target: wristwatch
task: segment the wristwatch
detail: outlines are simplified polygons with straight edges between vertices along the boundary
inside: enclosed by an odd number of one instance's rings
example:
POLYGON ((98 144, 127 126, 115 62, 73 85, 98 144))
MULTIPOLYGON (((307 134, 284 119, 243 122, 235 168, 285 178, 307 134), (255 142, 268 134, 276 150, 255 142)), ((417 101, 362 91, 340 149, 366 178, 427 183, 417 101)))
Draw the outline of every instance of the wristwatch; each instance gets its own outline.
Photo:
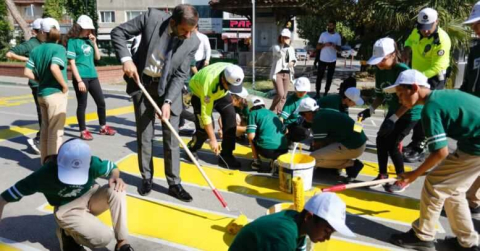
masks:
POLYGON ((167 104, 171 105, 172 103, 172 101, 168 99, 163 102, 166 104, 167 104))

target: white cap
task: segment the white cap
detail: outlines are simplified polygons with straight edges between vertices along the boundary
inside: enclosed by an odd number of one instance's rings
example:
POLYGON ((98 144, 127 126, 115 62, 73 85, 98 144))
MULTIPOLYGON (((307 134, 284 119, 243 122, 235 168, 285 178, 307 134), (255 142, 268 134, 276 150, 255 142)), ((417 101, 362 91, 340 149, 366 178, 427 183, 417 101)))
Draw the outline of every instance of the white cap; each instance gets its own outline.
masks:
POLYGON ((305 112, 311 112, 315 111, 320 108, 319 107, 317 104, 317 102, 313 99, 309 97, 302 99, 296 111, 296 113, 305 112))
POLYGON ((51 28, 54 27, 58 30, 60 31, 60 27, 58 21, 52 18, 44 18, 41 23, 41 29, 42 31, 47 33, 50 32, 51 28))
POLYGON ((229 84, 229 88, 230 92, 234 93, 238 93, 242 92, 242 84, 244 77, 244 73, 242 68, 236 65, 231 64, 225 68, 224 73, 225 78, 229 84))
POLYGON ((470 24, 474 23, 478 21, 480 21, 480 1, 476 3, 473 8, 469 18, 462 24, 470 24))
POLYGON ((247 98, 249 94, 246 88, 242 87, 242 91, 239 93, 235 93, 234 95, 238 96, 243 99, 247 99, 247 98))
POLYGON ((59 153, 57 158, 58 168, 58 177, 61 182, 65 184, 72 185, 83 185, 87 183, 89 176, 90 163, 91 159, 91 154, 90 147, 80 139, 74 139, 64 143, 60 148, 59 153))
POLYGON ((38 30, 41 29, 42 20, 43 20, 42 18, 38 18, 34 20, 31 25, 31 28, 34 29, 38 30))
POLYGON ((430 30, 433 26, 433 24, 437 21, 438 17, 438 12, 435 10, 431 8, 423 8, 418 15, 417 20, 417 26, 419 30, 430 30))
POLYGON ((308 201, 305 205, 304 209, 328 222, 333 228, 337 232, 345 236, 350 237, 356 237, 354 233, 346 226, 346 206, 344 202, 334 193, 328 192, 322 192, 324 193, 317 194, 308 201))
POLYGON ((80 25, 82 29, 95 29, 92 19, 89 16, 85 15, 81 15, 77 20, 77 22, 76 23, 80 25))
POLYGON ((361 94, 360 90, 354 87, 350 87, 352 88, 348 88, 344 93, 345 96, 354 102, 358 106, 360 106, 364 104, 364 100, 361 98, 361 94))
POLYGON ((251 107, 259 106, 261 105, 265 105, 264 100, 262 98, 258 97, 255 96, 254 98, 253 96, 250 102, 251 102, 251 107))
POLYGON ((411 70, 406 70, 400 73, 394 85, 388 87, 383 89, 384 92, 389 93, 395 93, 396 91, 396 87, 402 84, 403 85, 413 85, 414 83, 420 86, 424 86, 425 87, 430 88, 430 85, 428 83, 428 79, 425 75, 420 72, 416 70, 410 69, 411 70))
POLYGON ((371 65, 376 65, 380 63, 386 56, 394 52, 395 52, 395 42, 393 39, 386 37, 387 38, 382 38, 376 41, 373 47, 373 54, 371 58, 369 59, 367 63, 371 65))
POLYGON ((311 84, 308 78, 304 77, 300 77, 294 81, 294 85, 295 91, 302 92, 309 92, 311 89, 311 84))
POLYGON ((290 30, 285 28, 285 29, 282 30, 280 35, 283 37, 286 37, 291 38, 291 32, 290 30))

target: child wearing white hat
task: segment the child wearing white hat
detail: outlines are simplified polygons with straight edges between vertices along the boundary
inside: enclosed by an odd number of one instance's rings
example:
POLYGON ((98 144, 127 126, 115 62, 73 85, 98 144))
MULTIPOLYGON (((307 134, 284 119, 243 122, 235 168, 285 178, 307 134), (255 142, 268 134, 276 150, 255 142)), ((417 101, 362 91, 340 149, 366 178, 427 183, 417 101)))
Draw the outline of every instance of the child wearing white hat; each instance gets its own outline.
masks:
POLYGON ((317 101, 320 107, 333 109, 343 113, 348 114, 348 107, 360 106, 364 104, 364 100, 361 97, 361 91, 355 87, 350 87, 342 93, 328 95, 321 98, 317 101))
POLYGON ((41 111, 42 121, 42 125, 40 131, 40 140, 41 164, 46 163, 47 157, 51 157, 57 154, 59 148, 63 141, 64 128, 66 117, 66 112, 68 96, 67 75, 66 51, 64 47, 58 44, 60 37, 60 27, 58 22, 52 18, 44 18, 41 24, 41 31, 46 35, 46 41, 41 45, 36 47, 30 54, 29 59, 26 64, 25 75, 30 79, 39 82, 38 95, 38 100, 41 111))
POLYGON ((95 66, 94 60, 100 60, 101 56, 96 42, 96 38, 93 32, 95 29, 93 21, 89 16, 81 15, 67 34, 67 58, 72 71, 72 78, 77 100, 77 119, 79 124, 80 134, 80 138, 84 140, 92 140, 93 136, 86 127, 85 114, 87 106, 88 92, 92 96, 97 106, 97 114, 99 118, 100 127, 99 132, 102 135, 115 135, 116 131, 106 124, 106 107, 104 97, 95 66))
MULTIPOLYGON (((232 99, 232 104, 234 107, 236 114, 236 134, 237 140, 245 139, 246 127, 248 121, 249 111, 247 99, 249 95, 247 89, 243 87, 242 92, 231 95, 232 99)), ((223 126, 221 116, 218 119, 219 128, 218 130, 219 138, 223 138, 223 126)))
POLYGON ((120 177, 120 171, 114 163, 91 155, 90 147, 79 139, 71 139, 63 144, 57 157, 46 164, 2 193, 0 197, 0 220, 5 204, 19 201, 24 197, 37 193, 42 193, 54 208, 54 215, 57 226, 57 234, 60 244, 60 250, 64 251, 79 250, 86 250, 81 246, 86 246, 92 249, 106 247, 114 238, 117 242, 114 251, 134 251, 128 243, 128 234, 126 212, 126 198, 125 183, 120 177), (103 224, 95 217, 109 208, 114 229, 103 224), (95 183, 96 178, 104 177, 109 179, 109 184, 101 187, 95 183))
POLYGON ((294 48, 290 46, 291 42, 291 33, 289 29, 285 28, 281 32, 278 38, 278 44, 272 47, 273 51, 273 56, 271 69, 270 73, 270 77, 274 83, 274 86, 276 91, 276 95, 273 100, 270 109, 277 114, 281 113, 286 100, 290 84, 293 80, 294 72, 294 67, 297 61, 294 48))
MULTIPOLYGON (((32 36, 29 40, 22 43, 12 48, 5 54, 8 59, 27 62, 29 55, 31 51, 42 43, 41 28, 42 18, 38 18, 31 24, 32 30, 32 36)), ((28 84, 31 90, 32 95, 35 103, 39 126, 41 129, 41 114, 40 107, 38 101, 38 83, 34 80, 29 79, 28 84)), ((40 154, 40 129, 36 134, 35 138, 27 140, 28 144, 35 153, 40 154)))

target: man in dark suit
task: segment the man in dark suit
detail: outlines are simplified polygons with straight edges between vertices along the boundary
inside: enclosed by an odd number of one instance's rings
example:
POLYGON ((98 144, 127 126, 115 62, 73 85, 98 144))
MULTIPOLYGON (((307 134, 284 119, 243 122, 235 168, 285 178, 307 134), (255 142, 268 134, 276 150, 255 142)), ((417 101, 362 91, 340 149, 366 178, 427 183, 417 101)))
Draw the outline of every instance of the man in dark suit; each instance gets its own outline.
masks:
MULTIPOLYGON (((152 188, 153 168, 152 152, 154 132, 155 112, 153 107, 139 89, 136 82, 139 81, 144 84, 146 89, 162 110, 162 117, 169 120, 173 127, 178 131, 179 117, 182 111, 182 89, 185 81, 188 77, 190 64, 199 45, 199 39, 192 33, 197 25, 198 21, 198 13, 192 5, 183 4, 177 6, 171 15, 157 9, 149 9, 148 12, 114 28, 111 33, 112 42, 118 58, 122 62, 127 84, 127 93, 132 96, 135 112, 137 136, 138 163, 143 179, 142 184, 138 189, 139 195, 148 195, 152 188), (127 40, 140 34, 142 38, 138 50, 132 57, 127 47, 127 40)), ((165 173, 169 187, 168 194, 186 202, 192 201, 192 196, 182 188, 179 172, 180 166, 180 159, 179 142, 168 129, 166 125, 162 123, 163 147, 164 151, 165 173)))

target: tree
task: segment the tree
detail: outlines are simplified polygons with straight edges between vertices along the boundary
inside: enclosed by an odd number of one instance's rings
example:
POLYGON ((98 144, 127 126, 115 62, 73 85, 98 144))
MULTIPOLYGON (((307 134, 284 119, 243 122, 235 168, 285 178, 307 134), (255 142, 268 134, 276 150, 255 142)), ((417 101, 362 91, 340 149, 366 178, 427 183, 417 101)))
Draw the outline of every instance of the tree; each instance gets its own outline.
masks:
MULTIPOLYGON (((8 10, 19 25, 21 29, 23 32, 25 40, 29 40, 32 35, 30 31, 28 23, 23 19, 18 10, 13 0, 5 0, 6 5, 8 10)), ((5 16, 4 14, 3 17, 5 16)))
POLYGON ((63 19, 64 7, 63 7, 65 4, 65 0, 46 0, 44 6, 44 12, 43 16, 46 17, 51 17, 59 21, 63 19))
POLYGON ((92 18, 95 28, 96 29, 98 29, 98 16, 97 11, 96 0, 65 0, 65 7, 68 14, 75 20, 81 15, 87 15, 91 18, 92 18))
POLYGON ((4 60, 6 52, 9 50, 9 42, 11 39, 11 27, 8 20, 7 19, 7 10, 6 6, 4 2, 0 2, 0 17, 1 15, 0 22, 0 60, 4 60))

